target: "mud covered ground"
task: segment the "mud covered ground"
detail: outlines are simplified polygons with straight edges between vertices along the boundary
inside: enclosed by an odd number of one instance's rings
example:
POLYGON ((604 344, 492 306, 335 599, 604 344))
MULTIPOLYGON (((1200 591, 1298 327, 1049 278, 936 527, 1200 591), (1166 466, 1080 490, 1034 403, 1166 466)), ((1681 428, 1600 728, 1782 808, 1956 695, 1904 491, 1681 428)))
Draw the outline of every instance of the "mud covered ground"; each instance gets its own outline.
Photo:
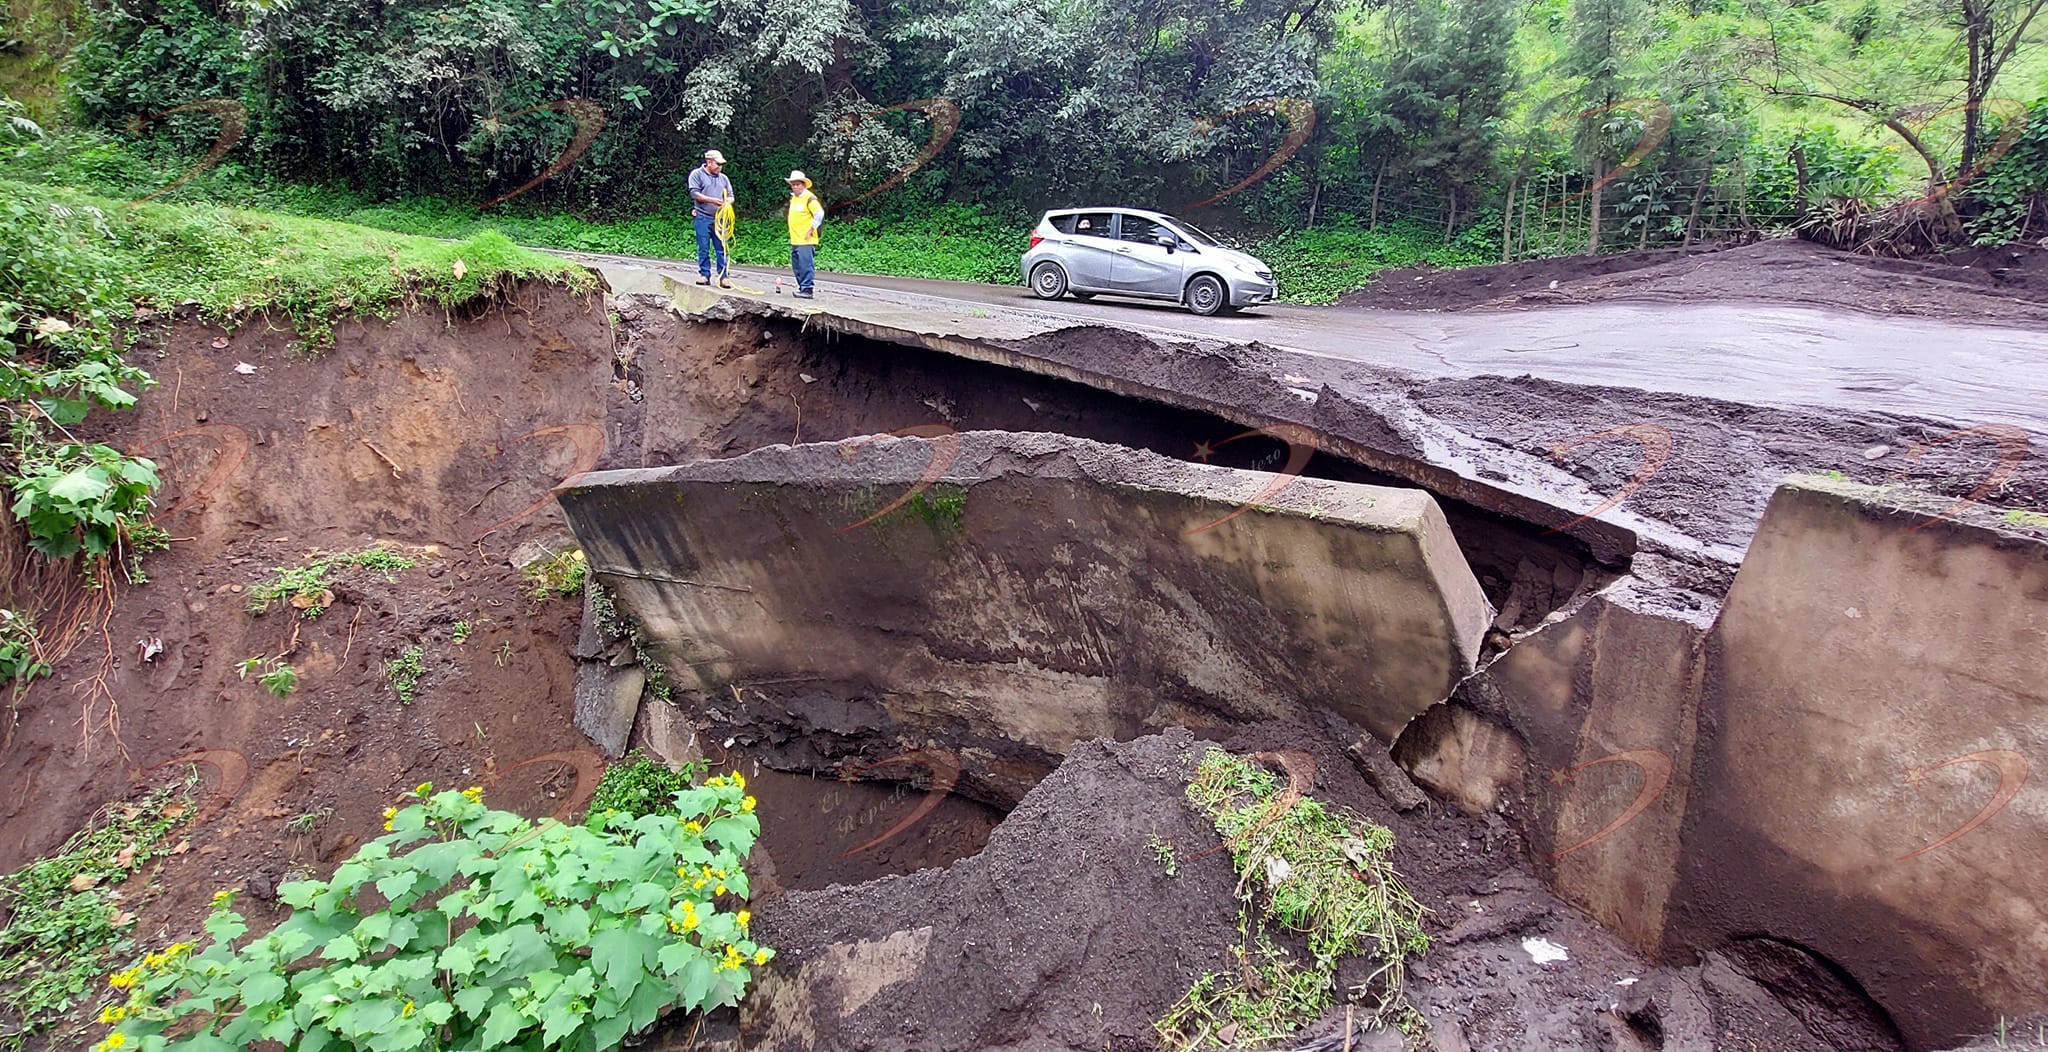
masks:
POLYGON ((1877 313, 2008 322, 2048 322, 2048 247, 2023 245, 1967 249, 1932 260, 1891 259, 1841 252, 1790 238, 1725 249, 1675 248, 1595 256, 1577 256, 1462 269, 1413 268, 1380 272, 1371 286, 1339 301, 1347 307, 1442 311, 1508 309, 1626 299, 1783 303, 1877 313))

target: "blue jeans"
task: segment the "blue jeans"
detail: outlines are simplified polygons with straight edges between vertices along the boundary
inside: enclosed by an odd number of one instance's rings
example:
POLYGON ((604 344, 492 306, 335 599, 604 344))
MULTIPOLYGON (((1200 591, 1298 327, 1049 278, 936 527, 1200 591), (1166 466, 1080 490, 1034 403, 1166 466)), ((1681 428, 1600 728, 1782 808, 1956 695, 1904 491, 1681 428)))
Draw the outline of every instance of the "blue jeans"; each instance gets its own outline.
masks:
POLYGON ((791 245, 792 266, 799 291, 809 292, 813 290, 816 270, 815 265, 816 245, 791 245))
POLYGON ((717 269, 722 275, 728 271, 725 247, 713 236, 715 217, 695 213, 694 223, 700 275, 708 279, 712 274, 712 251, 716 250, 717 269))

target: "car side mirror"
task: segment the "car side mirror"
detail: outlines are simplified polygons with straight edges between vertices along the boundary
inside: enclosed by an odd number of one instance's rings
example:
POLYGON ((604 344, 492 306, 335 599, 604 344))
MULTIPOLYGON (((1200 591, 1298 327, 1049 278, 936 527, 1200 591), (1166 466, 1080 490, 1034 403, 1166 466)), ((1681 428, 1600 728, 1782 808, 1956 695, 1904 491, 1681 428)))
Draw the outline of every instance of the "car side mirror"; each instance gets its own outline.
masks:
POLYGON ((1159 235, 1156 239, 1156 243, 1170 252, 1175 251, 1179 245, 1178 239, 1170 235, 1159 235))

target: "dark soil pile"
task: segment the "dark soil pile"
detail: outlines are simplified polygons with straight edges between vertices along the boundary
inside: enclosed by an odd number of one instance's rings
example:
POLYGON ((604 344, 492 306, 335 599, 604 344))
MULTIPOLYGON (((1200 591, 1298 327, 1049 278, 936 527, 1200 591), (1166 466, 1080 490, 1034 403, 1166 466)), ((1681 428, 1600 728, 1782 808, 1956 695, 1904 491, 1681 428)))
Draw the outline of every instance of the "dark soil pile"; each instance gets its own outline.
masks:
POLYGON ((1501 309, 1625 299, 1653 299, 1690 302, 1769 302, 1905 315, 2018 323, 2048 322, 2048 248, 2026 245, 1968 249, 1933 260, 1888 259, 1832 250, 1799 240, 1786 239, 1727 249, 1667 249, 1599 256, 1576 256, 1452 270, 1425 267, 1383 271, 1368 288, 1342 298, 1341 306, 1409 310, 1501 309))

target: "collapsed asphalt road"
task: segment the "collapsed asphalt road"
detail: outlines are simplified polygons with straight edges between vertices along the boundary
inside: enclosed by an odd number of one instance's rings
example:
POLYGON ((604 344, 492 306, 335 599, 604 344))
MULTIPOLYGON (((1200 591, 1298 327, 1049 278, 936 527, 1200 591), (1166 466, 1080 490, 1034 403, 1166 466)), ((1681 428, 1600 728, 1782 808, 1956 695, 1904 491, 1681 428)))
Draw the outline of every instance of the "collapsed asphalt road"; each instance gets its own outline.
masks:
MULTIPOLYGON (((2048 435, 2048 333, 2031 329, 1768 304, 1616 302, 1470 314, 1452 314, 1275 305, 1233 316, 1200 318, 1174 306, 1135 300, 1039 301, 1023 287, 829 273, 821 286, 821 308, 836 300, 940 312, 994 308, 1003 313, 1026 312, 1057 323, 1112 326, 1183 341, 1251 343, 1388 367, 1427 377, 1529 376, 1569 383, 1627 387, 1758 405, 1835 407, 1925 417, 1965 427, 2001 423, 2048 435)), ((655 259, 568 254, 594 264, 615 260, 694 281, 689 264, 655 259)), ((772 296, 779 271, 736 268, 736 292, 772 296)))

